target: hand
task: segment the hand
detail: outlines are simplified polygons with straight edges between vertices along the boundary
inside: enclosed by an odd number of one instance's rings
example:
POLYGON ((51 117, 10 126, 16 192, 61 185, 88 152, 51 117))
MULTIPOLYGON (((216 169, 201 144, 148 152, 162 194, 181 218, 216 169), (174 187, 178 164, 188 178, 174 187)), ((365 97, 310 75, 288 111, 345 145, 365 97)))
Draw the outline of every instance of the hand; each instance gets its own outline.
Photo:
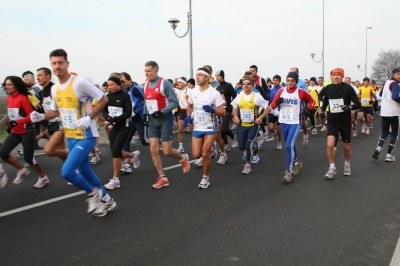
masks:
POLYGON ((271 112, 269 112, 275 116, 275 117, 279 117, 280 113, 278 109, 278 108, 271 110, 271 112))
POLYGON ((149 125, 150 118, 148 114, 144 114, 142 121, 142 124, 146 127, 150 126, 149 125))
POLYGON ((280 98, 276 99, 275 103, 277 104, 275 105, 279 105, 283 103, 284 99, 285 98, 279 97, 280 98))
POLYGON ((89 127, 92 121, 90 118, 90 116, 86 116, 84 117, 79 119, 76 123, 76 125, 77 127, 82 129, 85 130, 89 127))
POLYGON ((325 117, 325 112, 321 112, 319 115, 321 119, 325 119, 326 115, 325 117))
POLYGON ((210 105, 203 105, 203 107, 202 107, 204 111, 210 113, 214 113, 215 112, 214 108, 210 105))
POLYGON ((343 105, 339 107, 345 112, 350 112, 352 110, 350 105, 343 105))
POLYGON ((37 112, 35 111, 34 111, 30 114, 30 118, 33 123, 35 123, 45 120, 45 115, 37 112))
POLYGON ((184 128, 186 128, 190 122, 191 125, 192 124, 191 119, 190 115, 189 117, 188 115, 184 120, 184 128))
POLYGON ((17 127, 17 125, 16 121, 12 120, 11 119, 8 123, 8 125, 10 128, 14 128, 16 125, 17 127))
POLYGON ((107 123, 111 123, 112 117, 111 116, 107 116, 106 121, 107 123))
POLYGON ((262 122, 262 118, 260 117, 258 117, 255 121, 254 123, 257 124, 261 124, 262 122))
POLYGON ((152 113, 152 116, 156 118, 158 118, 162 116, 163 115, 162 111, 156 111, 152 113))
POLYGON ((370 100, 369 103, 370 104, 372 105, 374 102, 375 101, 370 100))
POLYGON ((110 130, 114 127, 111 123, 109 126, 108 126, 109 131, 110 130))
POLYGON ((303 115, 306 116, 310 116, 311 112, 312 111, 308 108, 306 106, 303 110, 303 115))
POLYGON ((233 123, 235 124, 239 124, 240 122, 240 118, 239 120, 238 116, 235 115, 233 118, 233 123))

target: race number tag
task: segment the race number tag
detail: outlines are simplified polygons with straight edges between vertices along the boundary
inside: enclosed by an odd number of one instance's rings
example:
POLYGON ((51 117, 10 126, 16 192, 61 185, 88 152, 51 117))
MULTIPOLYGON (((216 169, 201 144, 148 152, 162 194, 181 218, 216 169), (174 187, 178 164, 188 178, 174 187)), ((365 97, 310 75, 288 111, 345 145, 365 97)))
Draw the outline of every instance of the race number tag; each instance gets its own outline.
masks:
POLYGON ((158 105, 157 100, 146 100, 146 104, 147 108, 149 114, 151 114, 157 111, 158 111, 158 105))
POLYGON ((7 108, 8 110, 8 116, 10 120, 15 121, 22 118, 21 117, 19 114, 19 108, 7 108))
POLYGON ((109 116, 113 118, 114 117, 116 117, 122 115, 123 111, 123 108, 122 107, 118 107, 108 106, 108 110, 109 116))
POLYGON ((365 105, 369 105, 369 98, 361 98, 361 104, 365 105))
POLYGON ((294 115, 294 113, 292 109, 282 109, 280 110, 279 121, 281 123, 292 124, 294 121, 293 113, 294 115))
POLYGON ((241 117, 241 121, 243 122, 250 123, 254 123, 254 111, 252 110, 240 110, 241 117))
POLYGON ((343 112, 343 111, 340 106, 344 105, 344 103, 343 99, 331 99, 329 100, 330 112, 333 113, 338 113, 343 112))
POLYGON ((386 102, 390 102, 391 100, 389 92, 385 90, 383 94, 382 95, 382 101, 386 102))
POLYGON ((68 129, 75 129, 77 128, 76 124, 78 119, 77 116, 76 109, 69 109, 61 108, 63 109, 59 109, 62 120, 62 126, 68 129))
POLYGON ((184 109, 188 108, 187 107, 187 103, 186 99, 179 99, 179 106, 184 109))

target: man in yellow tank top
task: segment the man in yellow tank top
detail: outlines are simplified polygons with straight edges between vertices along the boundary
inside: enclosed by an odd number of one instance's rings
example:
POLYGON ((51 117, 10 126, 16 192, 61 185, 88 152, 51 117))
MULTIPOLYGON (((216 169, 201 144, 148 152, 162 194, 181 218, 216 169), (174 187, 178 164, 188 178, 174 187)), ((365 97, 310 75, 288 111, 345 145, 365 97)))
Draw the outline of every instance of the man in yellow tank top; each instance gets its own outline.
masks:
POLYGON ((373 111, 373 105, 376 98, 375 94, 375 90, 370 86, 368 77, 363 78, 363 86, 359 87, 360 96, 359 96, 361 104, 361 108, 359 110, 358 118, 362 126, 362 128, 361 132, 367 135, 370 135, 371 118, 373 111))

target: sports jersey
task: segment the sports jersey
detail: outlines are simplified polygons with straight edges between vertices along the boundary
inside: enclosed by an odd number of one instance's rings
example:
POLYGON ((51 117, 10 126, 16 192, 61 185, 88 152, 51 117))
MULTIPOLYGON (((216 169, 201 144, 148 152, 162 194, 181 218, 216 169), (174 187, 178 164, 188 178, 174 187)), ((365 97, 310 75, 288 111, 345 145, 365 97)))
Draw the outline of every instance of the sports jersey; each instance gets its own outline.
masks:
POLYGON ((314 107, 318 107, 319 106, 318 91, 318 86, 312 86, 308 87, 308 89, 309 92, 311 97, 313 98, 314 102, 314 107))
POLYGON ((144 87, 144 95, 145 103, 144 114, 151 114, 157 111, 163 111, 165 115, 171 113, 173 109, 177 107, 179 103, 175 92, 171 84, 166 80, 157 76, 154 80, 150 81, 146 80, 144 87))
POLYGON ((188 89, 186 86, 186 88, 182 90, 178 90, 177 93, 177 97, 179 102, 179 106, 181 110, 186 110, 187 108, 187 102, 188 96, 187 91, 188 93, 188 89))
POLYGON ((105 118, 109 116, 115 119, 116 121, 114 128, 118 129, 128 127, 129 125, 129 119, 132 115, 132 103, 129 94, 121 89, 117 92, 112 93, 112 92, 108 93, 106 97, 108 98, 108 102, 105 106, 103 110, 103 115, 105 118))
POLYGON ((358 88, 359 92, 360 92, 361 104, 362 107, 372 107, 373 105, 374 104, 370 104, 369 101, 373 101, 373 99, 377 97, 375 95, 375 91, 372 86, 368 86, 366 87, 362 86, 358 88))
POLYGON ((238 95, 232 102, 231 105, 235 108, 240 109, 239 112, 240 112, 239 117, 241 121, 241 126, 253 126, 255 121, 259 116, 259 111, 260 107, 266 109, 268 106, 268 101, 263 98, 260 94, 253 91, 253 92, 247 95, 243 92, 238 95))
POLYGON ((400 103, 399 86, 397 82, 397 81, 392 78, 392 79, 386 81, 384 87, 381 92, 381 107, 380 114, 382 117, 386 117, 399 116, 400 114, 400 103))
POLYGON ((33 108, 29 101, 29 99, 24 95, 18 92, 14 95, 10 95, 6 97, 7 105, 7 109, 9 120, 16 121, 17 125, 11 129, 11 132, 17 134, 23 134, 34 130, 33 124, 30 119, 30 114, 33 110, 33 108))

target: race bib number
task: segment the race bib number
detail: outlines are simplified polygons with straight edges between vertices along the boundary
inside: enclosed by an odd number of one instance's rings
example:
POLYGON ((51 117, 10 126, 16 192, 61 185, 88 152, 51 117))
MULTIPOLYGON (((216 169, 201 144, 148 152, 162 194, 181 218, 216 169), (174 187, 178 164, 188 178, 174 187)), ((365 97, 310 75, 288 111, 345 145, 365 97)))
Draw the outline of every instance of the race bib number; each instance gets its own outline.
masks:
POLYGON ((117 117, 121 115, 122 115, 123 111, 123 108, 122 107, 118 107, 108 106, 108 112, 110 117, 117 117))
POLYGON ((254 111, 252 110, 240 110, 241 117, 241 121, 243 122, 250 123, 254 123, 254 111))
POLYGON ((369 105, 369 98, 361 98, 361 104, 365 105, 369 105))
POLYGON ((279 121, 281 123, 291 124, 295 121, 294 120, 293 114, 294 114, 293 110, 289 109, 282 109, 280 110, 279 121))
POLYGON ((151 114, 157 111, 158 111, 158 105, 157 100, 146 100, 146 104, 147 108, 149 114, 151 114))
POLYGON ((187 107, 187 103, 186 99, 179 99, 179 106, 184 109, 188 108, 187 107))
POLYGON ((75 129, 77 128, 76 124, 78 119, 77 116, 76 109, 59 109, 61 115, 63 128, 64 127, 68 129, 75 129))
POLYGON ((389 93, 386 91, 382 94, 382 101, 386 102, 390 102, 391 100, 389 93))
POLYGON ((338 113, 343 112, 343 111, 340 106, 344 105, 344 103, 343 99, 331 99, 329 100, 330 112, 333 113, 338 113))
POLYGON ((8 108, 8 116, 10 120, 15 121, 22 118, 21 117, 19 114, 19 108, 8 108))

